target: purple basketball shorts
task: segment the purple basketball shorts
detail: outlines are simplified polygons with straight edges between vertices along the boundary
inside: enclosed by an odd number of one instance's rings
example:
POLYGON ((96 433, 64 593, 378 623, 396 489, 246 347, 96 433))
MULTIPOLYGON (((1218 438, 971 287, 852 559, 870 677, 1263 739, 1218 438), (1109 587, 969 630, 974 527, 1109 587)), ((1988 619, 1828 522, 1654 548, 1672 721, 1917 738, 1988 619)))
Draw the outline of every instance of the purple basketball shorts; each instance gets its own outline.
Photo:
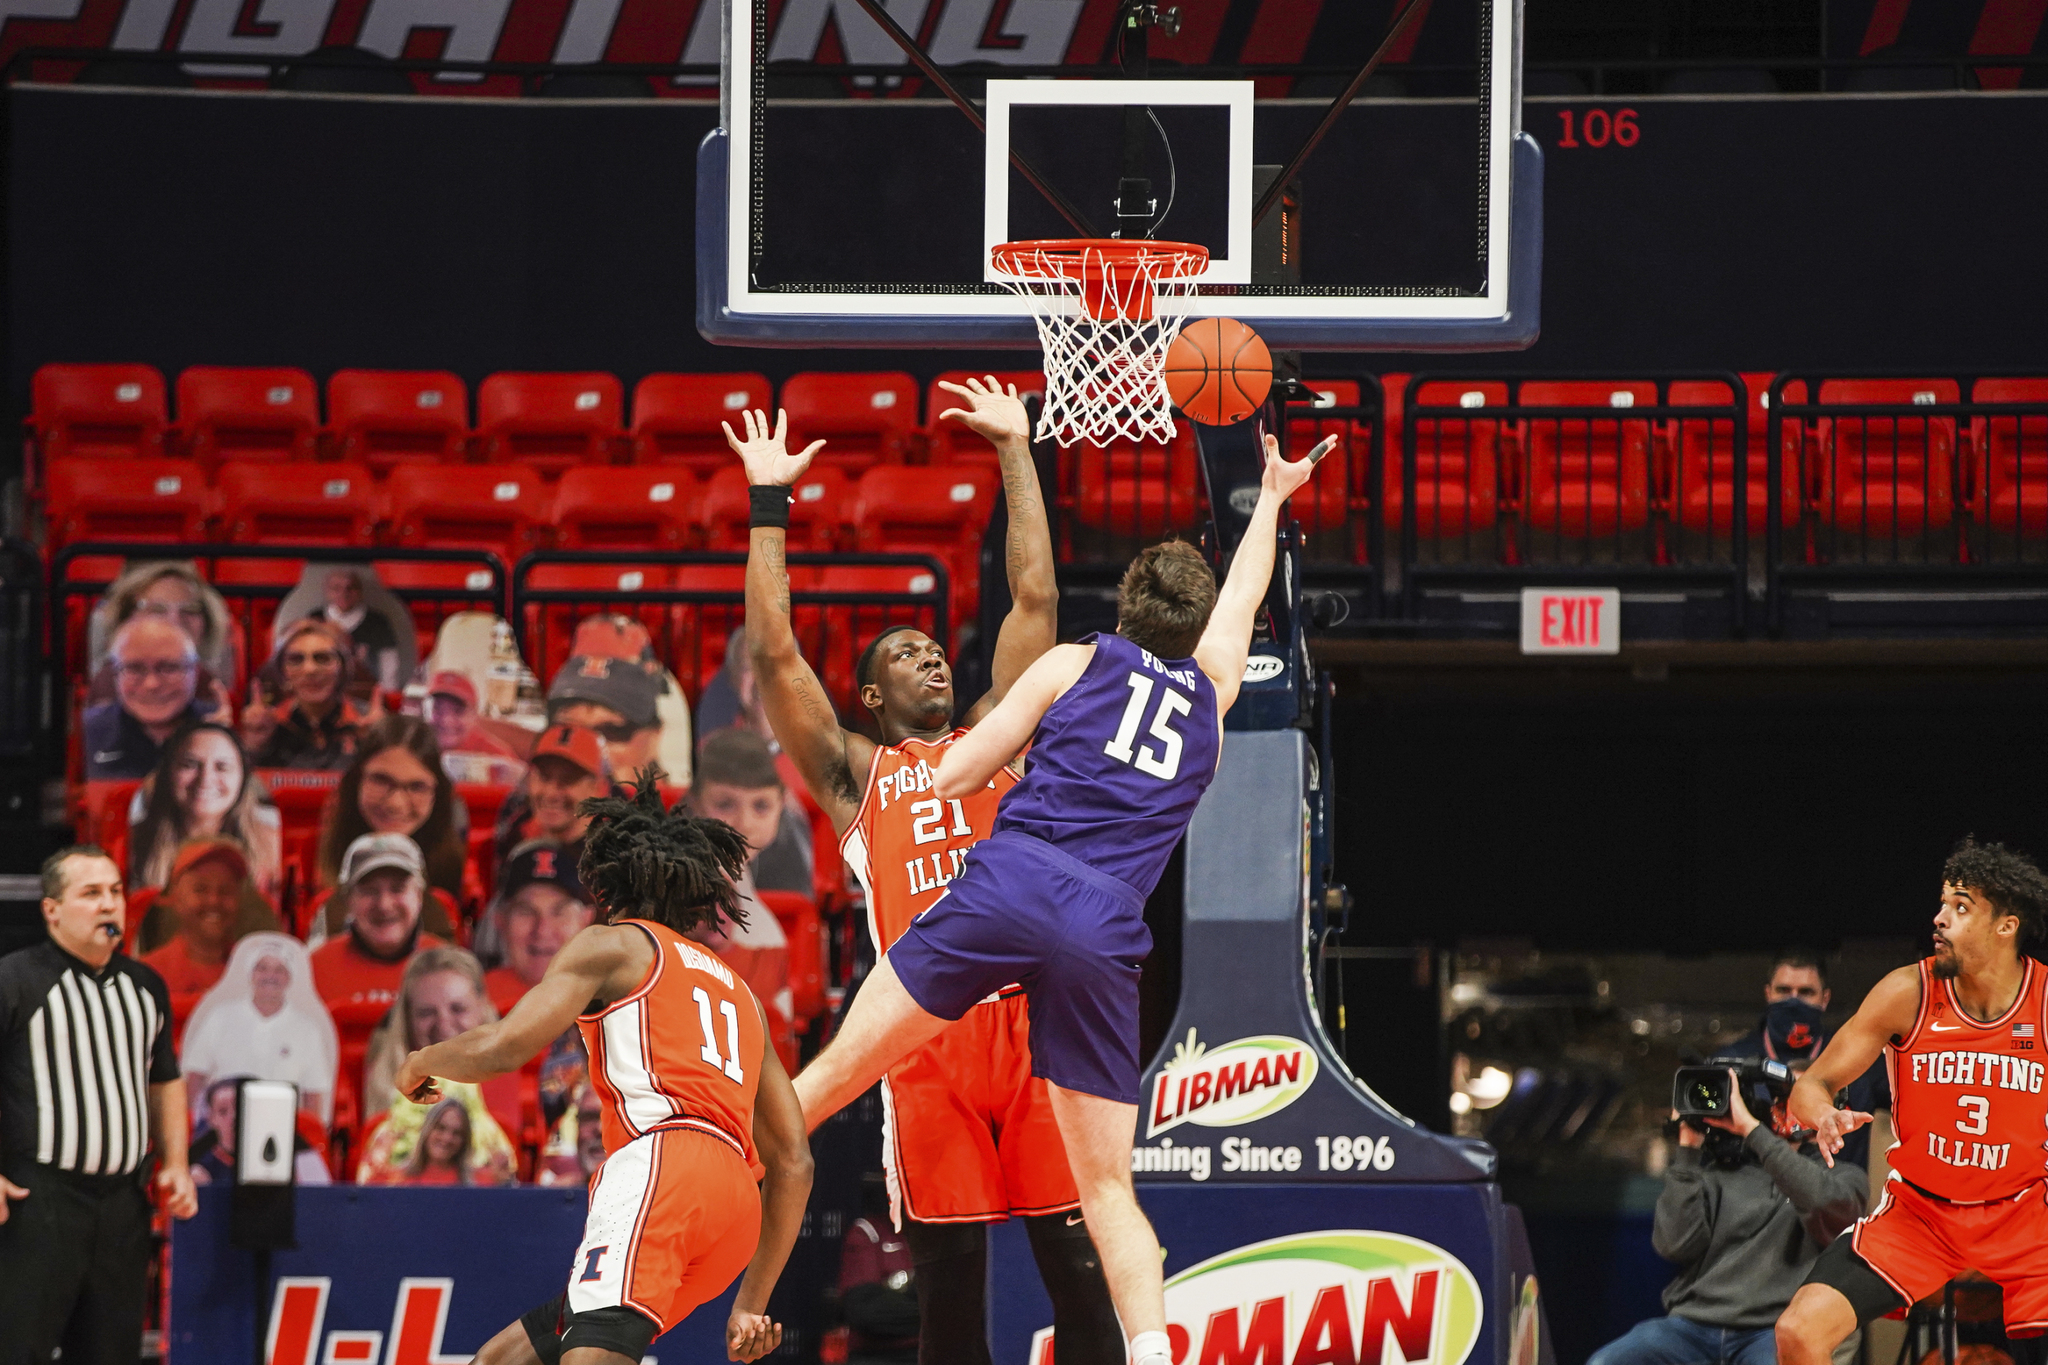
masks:
POLYGON ((1015 982, 1027 992, 1033 1074, 1063 1088, 1126 1103, 1139 1102, 1138 989, 1141 963, 1152 947, 1143 916, 1144 898, 1134 888, 1032 836, 1004 830, 977 844, 944 895, 913 922, 886 955, 917 1005, 943 1019, 957 1020, 982 999, 1015 982))

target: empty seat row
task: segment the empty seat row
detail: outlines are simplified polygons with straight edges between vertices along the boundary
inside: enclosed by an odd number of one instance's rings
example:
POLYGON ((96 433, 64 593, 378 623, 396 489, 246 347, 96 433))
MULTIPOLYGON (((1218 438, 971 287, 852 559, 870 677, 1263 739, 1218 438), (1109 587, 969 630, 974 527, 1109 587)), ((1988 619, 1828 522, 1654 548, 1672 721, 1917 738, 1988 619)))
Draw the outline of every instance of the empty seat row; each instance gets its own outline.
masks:
MULTIPOLYGON (((471 427, 468 389, 460 377, 444 371, 340 370, 328 379, 323 423, 318 383, 300 368, 191 367, 178 375, 174 424, 164 377, 149 364, 46 365, 35 373, 28 436, 45 465, 75 456, 188 457, 210 466, 229 461, 285 462, 327 458, 363 464, 379 479, 404 463, 524 463, 551 479, 581 464, 679 464, 704 477, 733 460, 721 427, 746 409, 771 407, 771 384, 760 374, 654 374, 635 384, 629 425, 623 385, 609 373, 499 373, 479 385, 475 426, 471 427)), ((779 402, 790 414, 792 450, 822 437, 829 443, 819 461, 853 473, 922 456, 944 463, 995 461, 988 444, 938 416, 958 400, 937 385, 965 374, 941 375, 928 392, 929 429, 920 423, 920 395, 910 374, 890 373, 798 374, 783 384, 779 402)), ((1043 388, 1037 372, 1009 372, 999 377, 1027 392, 1043 388)))
MULTIPOLYGON (((300 547, 394 545, 411 549, 489 550, 509 564, 540 548, 661 552, 696 549, 744 553, 748 545, 749 501, 745 471, 730 460, 706 483, 684 467, 575 468, 550 485, 524 465, 401 466, 380 484, 362 462, 225 463, 211 482, 191 461, 158 457, 111 461, 67 461, 52 465, 48 480, 47 539, 52 550, 81 541, 203 542, 300 547)), ((930 554, 946 564, 955 612, 963 618, 978 608, 979 550, 1000 483, 992 470, 978 465, 878 466, 855 478, 836 468, 813 468, 793 489, 789 543, 794 551, 930 554)))
MULTIPOLYGON (((1399 524, 1403 509, 1405 429, 1412 426, 1417 534, 1452 538, 1492 526, 1505 508, 1533 529, 1595 537, 1640 528, 1658 511, 1692 532, 1725 536, 1732 530, 1738 497, 1732 421, 1724 417, 1616 420, 1616 411, 1657 405, 1657 385, 1650 381, 1527 381, 1513 394, 1516 411, 1482 415, 1509 407, 1510 385, 1503 381, 1432 381, 1420 386, 1407 413, 1406 375, 1385 376, 1381 501, 1389 526, 1399 524), (1587 418, 1527 415, 1528 408, 1588 408, 1587 418)), ((1950 523, 1958 504, 1993 527, 2033 535, 2048 533, 2048 414, 1914 417, 1908 409, 1961 403, 1960 386, 1951 379, 1824 380, 1815 407, 1889 406, 1888 414, 1806 414, 1781 426, 1780 519, 1788 527, 1809 514, 1861 534, 1911 535, 1950 523)), ((1368 507, 1363 446, 1372 436, 1365 424, 1306 416, 1290 421, 1290 446, 1299 450, 1331 433, 1345 439, 1353 459, 1319 470, 1317 481, 1295 499, 1295 515, 1315 531, 1368 507)), ((1760 535, 1769 517, 1769 374, 1744 374, 1746 524, 1760 535)), ((2048 404, 2048 379, 1978 379, 1970 390, 1972 403, 2048 404)), ((1737 401, 1725 381, 1681 380, 1668 384, 1667 407, 1729 407, 1737 401)), ((1360 392, 1354 381, 1312 381, 1320 406, 1356 406, 1360 392)), ((1808 403, 1806 383, 1791 379, 1782 391, 1787 406, 1808 403)))

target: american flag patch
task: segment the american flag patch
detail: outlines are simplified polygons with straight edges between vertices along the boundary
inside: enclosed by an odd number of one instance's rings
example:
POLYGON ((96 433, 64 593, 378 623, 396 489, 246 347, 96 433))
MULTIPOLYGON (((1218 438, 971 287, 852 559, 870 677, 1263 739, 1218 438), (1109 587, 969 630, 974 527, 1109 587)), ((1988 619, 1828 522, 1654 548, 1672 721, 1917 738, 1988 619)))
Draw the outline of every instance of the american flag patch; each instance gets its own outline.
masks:
POLYGON ((2012 1036, 2016 1038, 2033 1038, 2035 1034, 2035 1026, 2031 1023, 2021 1023, 2013 1025, 2012 1036))

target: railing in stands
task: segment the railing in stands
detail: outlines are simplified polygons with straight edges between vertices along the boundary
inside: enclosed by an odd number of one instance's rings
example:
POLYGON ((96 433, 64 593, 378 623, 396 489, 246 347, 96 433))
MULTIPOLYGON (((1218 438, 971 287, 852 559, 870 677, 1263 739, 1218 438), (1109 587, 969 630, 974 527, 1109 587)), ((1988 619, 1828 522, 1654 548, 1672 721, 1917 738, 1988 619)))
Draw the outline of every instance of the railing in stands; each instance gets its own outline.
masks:
POLYGON ((32 547, 14 539, 0 540, 0 757, 17 758, 35 755, 47 726, 43 691, 47 676, 42 664, 44 582, 40 557, 32 547))
MULTIPOLYGON (((525 555, 512 571, 512 619, 526 660, 545 679, 569 657, 577 624, 590 615, 616 612, 639 622, 647 630, 657 657, 694 700, 722 667, 732 633, 745 623, 745 554, 704 552, 642 554, 626 551, 545 551, 525 555)), ((899 624, 915 626, 948 648, 950 587, 943 562, 927 555, 789 553, 788 557, 794 625, 800 646, 843 716, 859 715, 852 675, 861 649, 878 630, 899 624)))
POLYGON ((1804 636, 1841 630, 1923 634, 1969 629, 2037 629, 2048 625, 2048 376, 1997 374, 1876 376, 1797 371, 1777 376, 1770 388, 1769 442, 1773 458, 1786 462, 1783 477, 1775 483, 1769 553, 1773 632, 1804 636))
POLYGON ((1302 398, 1281 399, 1280 422, 1285 433, 1282 447, 1289 458, 1300 458, 1320 440, 1335 435, 1339 443, 1319 465, 1315 477, 1288 502, 1291 513, 1302 529, 1304 559, 1311 564, 1379 565, 1384 557, 1384 497, 1380 494, 1387 464, 1382 453, 1384 406, 1379 378, 1363 374, 1345 379, 1301 380, 1302 398), (1356 401, 1346 401, 1355 390, 1356 401))
POLYGON ((1521 585, 1595 585, 1621 587, 1636 630, 1670 638, 1734 635, 1745 615, 1752 477, 1743 382, 1733 373, 1519 376, 1427 371, 1410 377, 1401 396, 1400 427, 1399 506, 1400 548, 1397 565, 1383 565, 1385 601, 1398 605, 1405 626, 1494 633, 1516 629, 1521 585))
POLYGON ((51 664, 60 683, 56 725, 65 726, 72 701, 91 687, 89 651, 91 611, 105 590, 131 561, 188 561, 225 600, 236 645, 235 677, 222 680, 238 699, 248 699, 252 679, 263 664, 278 607, 299 585, 305 569, 310 564, 362 564, 373 568, 382 584, 410 610, 414 629, 429 642, 447 617, 462 611, 503 612, 508 581, 502 561, 490 552, 400 549, 101 542, 83 542, 67 546, 55 556, 51 569, 51 664))

